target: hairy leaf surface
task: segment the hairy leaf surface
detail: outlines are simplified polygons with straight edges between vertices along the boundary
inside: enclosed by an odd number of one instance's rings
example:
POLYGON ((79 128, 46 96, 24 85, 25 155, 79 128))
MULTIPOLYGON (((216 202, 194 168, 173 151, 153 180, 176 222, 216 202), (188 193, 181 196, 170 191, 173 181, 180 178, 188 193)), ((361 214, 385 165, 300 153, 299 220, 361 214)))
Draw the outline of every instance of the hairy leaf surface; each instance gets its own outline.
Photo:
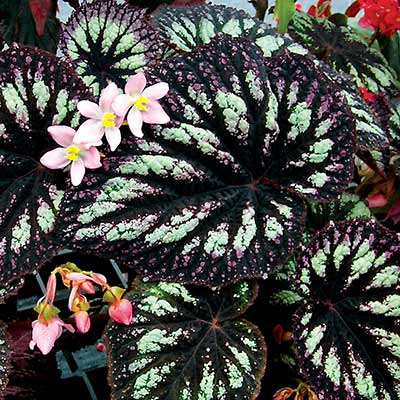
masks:
POLYGON ((88 91, 69 65, 63 63, 54 56, 42 51, 22 46, 15 46, 0 54, 0 167, 1 171, 0 188, 0 294, 4 295, 17 284, 21 284, 20 278, 26 273, 34 271, 54 249, 47 239, 47 235, 52 231, 58 207, 63 194, 62 185, 58 186, 58 181, 66 179, 64 173, 45 169, 39 162, 40 157, 47 151, 58 146, 47 132, 47 127, 54 124, 64 124, 76 126, 79 121, 79 114, 76 110, 76 102, 83 97, 89 98, 88 91))
POLYGON ((300 294, 305 298, 305 304, 296 311, 294 330, 295 342, 302 369, 318 392, 320 397, 327 400, 370 400, 381 399, 394 400, 399 398, 400 392, 400 337, 399 333, 400 319, 400 267, 400 243, 397 236, 373 220, 357 219, 349 222, 332 223, 311 241, 298 264, 297 281, 300 294))
POLYGON ((301 11, 296 11, 289 28, 290 35, 306 47, 319 58, 323 60, 339 71, 351 75, 357 87, 363 86, 375 93, 384 90, 395 90, 400 87, 394 72, 380 52, 372 47, 368 47, 368 43, 363 40, 358 34, 352 32, 351 29, 342 26, 338 27, 326 19, 317 19, 301 11))
POLYGON ((346 186, 352 175, 353 123, 350 112, 339 92, 308 59, 288 53, 266 63, 257 47, 250 42, 223 37, 185 57, 172 59, 153 71, 149 78, 151 82, 163 80, 170 83, 170 92, 163 104, 172 121, 167 125, 153 126, 145 133, 146 143, 137 142, 123 147, 125 154, 104 160, 107 174, 91 174, 77 192, 71 192, 66 199, 60 234, 80 250, 94 249, 96 253, 116 258, 133 265, 148 278, 216 285, 224 284, 247 277, 266 277, 271 269, 284 262, 301 237, 305 209, 301 196, 321 201, 337 196, 346 186))
POLYGON ((92 88, 95 94, 99 94, 100 90, 107 86, 108 81, 113 81, 122 88, 130 76, 141 71, 150 64, 160 59, 164 46, 151 24, 145 10, 139 7, 130 6, 126 4, 118 4, 113 0, 96 0, 90 3, 86 2, 77 10, 73 14, 63 29, 60 41, 60 47, 64 54, 72 60, 77 68, 77 72, 83 79, 86 84, 92 88))
POLYGON ((126 296, 133 303, 134 317, 130 327, 111 323, 106 331, 106 344, 108 349, 110 373, 109 373, 113 399, 191 400, 211 399, 230 400, 246 400, 255 399, 260 389, 260 380, 265 370, 266 358, 266 347, 262 336, 258 328, 240 317, 253 301, 257 293, 257 288, 254 282, 243 282, 219 291, 190 288, 174 283, 145 284, 137 279, 135 289, 126 296))

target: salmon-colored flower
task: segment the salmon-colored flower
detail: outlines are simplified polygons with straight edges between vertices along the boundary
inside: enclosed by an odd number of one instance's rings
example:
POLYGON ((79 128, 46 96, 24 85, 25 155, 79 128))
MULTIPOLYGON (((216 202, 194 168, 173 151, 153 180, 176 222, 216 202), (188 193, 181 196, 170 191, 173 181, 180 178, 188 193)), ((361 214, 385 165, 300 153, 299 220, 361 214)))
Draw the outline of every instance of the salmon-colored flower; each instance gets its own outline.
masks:
POLYGON ((89 331, 91 324, 90 318, 88 312, 86 311, 81 310, 74 313, 74 317, 75 323, 77 328, 80 333, 86 333, 89 331))
POLYGON ((113 102, 119 93, 117 86, 113 83, 110 83, 103 91, 100 97, 99 104, 86 100, 80 101, 77 105, 78 109, 82 115, 88 118, 79 128, 76 135, 75 140, 76 143, 85 144, 100 141, 105 134, 108 143, 112 152, 117 148, 121 141, 121 136, 120 127, 124 119, 116 115, 111 107, 113 102))
POLYGON ((163 109, 158 100, 164 97, 169 92, 169 87, 167 83, 161 82, 145 88, 147 82, 144 73, 138 73, 129 79, 125 87, 125 94, 117 96, 113 103, 112 107, 115 113, 123 118, 127 115, 128 124, 131 131, 136 137, 143 137, 142 127, 143 123, 156 124, 165 124, 169 122, 170 118, 163 109))
POLYGON ((132 319, 132 303, 126 299, 117 299, 112 303, 110 304, 108 309, 109 315, 113 320, 117 322, 122 324, 129 325, 132 319))
POLYGON ((58 316, 54 316, 49 320, 47 321, 43 318, 40 315, 37 321, 36 319, 32 324, 33 331, 32 332, 32 339, 29 346, 32 351, 36 345, 41 352, 45 355, 49 353, 52 349, 56 340, 60 337, 63 327, 64 327, 71 332, 74 332, 74 328, 69 324, 64 323, 58 316))
POLYGON ((46 153, 41 157, 40 162, 49 169, 61 169, 70 165, 70 171, 71 181, 74 186, 76 186, 80 184, 84 176, 86 168, 93 169, 101 167, 100 154, 95 146, 100 145, 99 141, 91 143, 81 144, 77 144, 75 140, 77 133, 75 130, 69 127, 60 125, 61 126, 52 126, 47 129, 49 133, 57 144, 61 146, 46 153))

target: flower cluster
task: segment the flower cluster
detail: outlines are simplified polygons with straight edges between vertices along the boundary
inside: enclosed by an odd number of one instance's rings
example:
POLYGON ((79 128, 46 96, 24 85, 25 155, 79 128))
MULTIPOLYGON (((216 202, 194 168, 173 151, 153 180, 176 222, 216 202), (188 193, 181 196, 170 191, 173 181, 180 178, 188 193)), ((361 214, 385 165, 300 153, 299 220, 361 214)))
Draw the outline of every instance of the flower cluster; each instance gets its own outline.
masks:
POLYGON ((120 129, 126 118, 131 132, 138 137, 143 137, 142 127, 143 123, 154 124, 164 124, 169 122, 169 118, 158 101, 168 93, 169 88, 167 83, 161 82, 146 88, 146 78, 144 74, 140 73, 130 78, 125 87, 125 93, 121 95, 118 88, 114 83, 110 83, 103 91, 99 100, 99 104, 85 100, 80 101, 77 105, 79 112, 88 119, 79 127, 77 131, 67 126, 51 126, 47 130, 57 144, 61 146, 46 153, 41 157, 40 162, 48 168, 53 169, 67 168, 70 172, 72 185, 76 186, 80 184, 84 176, 86 168, 93 169, 101 167, 101 157, 97 147, 101 145, 104 135, 112 152, 121 144, 121 133, 120 129))
POLYGON ((87 333, 91 325, 89 314, 88 312, 90 305, 83 293, 94 294, 95 290, 94 284, 99 285, 104 292, 103 297, 103 301, 109 304, 108 311, 110 318, 119 323, 129 325, 132 319, 132 303, 125 299, 121 299, 126 290, 116 286, 112 287, 108 285, 106 277, 100 274, 89 271, 82 271, 74 263, 67 263, 58 267, 51 273, 47 283, 45 296, 38 301, 35 310, 38 314, 38 319, 32 323, 33 332, 30 347, 33 350, 36 344, 43 354, 48 354, 53 347, 56 340, 60 337, 63 327, 72 332, 76 331, 73 326, 62 321, 58 316, 60 310, 53 305, 56 292, 56 273, 60 274, 63 284, 70 289, 68 305, 69 310, 74 313, 74 319, 77 330, 82 333, 87 333))
POLYGON ((364 12, 364 16, 359 20, 359 25, 363 27, 373 28, 376 31, 386 36, 390 37, 398 30, 400 30, 400 5, 398 0, 359 0, 360 5, 364 12))

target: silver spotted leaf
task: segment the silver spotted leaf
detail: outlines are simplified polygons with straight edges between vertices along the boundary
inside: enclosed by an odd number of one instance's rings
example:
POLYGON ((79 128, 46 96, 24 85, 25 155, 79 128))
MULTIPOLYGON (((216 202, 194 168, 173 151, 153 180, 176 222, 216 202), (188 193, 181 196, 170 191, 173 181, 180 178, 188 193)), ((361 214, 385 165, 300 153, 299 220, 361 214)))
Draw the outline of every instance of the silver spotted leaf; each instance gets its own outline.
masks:
POLYGON ((105 334, 106 344, 109 361, 109 378, 113 399, 158 400, 201 400, 208 399, 231 400, 251 400, 257 397, 260 387, 260 381, 266 366, 266 345, 258 328, 249 322, 241 318, 241 314, 251 305, 257 294, 257 287, 255 283, 245 281, 221 290, 191 288, 174 283, 145 284, 137 280, 134 290, 126 295, 133 305, 134 315, 132 323, 128 326, 112 323, 107 328, 105 334))
POLYGON ((159 60, 164 50, 164 43, 159 37, 149 20, 145 9, 125 4, 119 4, 114 0, 96 0, 90 3, 86 1, 72 15, 62 30, 60 38, 60 49, 66 56, 74 62, 77 72, 96 95, 111 81, 122 87, 130 76, 141 71, 150 64, 159 60))
MULTIPOLYGON (((310 59, 314 59, 307 49, 285 36, 279 34, 257 19, 238 9, 223 6, 203 5, 204 6, 190 7, 164 8, 154 17, 155 22, 162 35, 174 45, 180 51, 189 52, 198 46, 209 43, 219 32, 234 37, 243 37, 254 41, 262 51, 265 57, 273 57, 281 53, 283 49, 306 56, 310 59)), ((381 122, 355 90, 353 83, 324 63, 314 60, 323 70, 327 77, 342 87, 343 92, 356 120, 357 144, 362 147, 374 148, 389 144, 388 134, 381 122)))
POLYGON ((355 218, 367 218, 371 217, 371 212, 364 201, 356 194, 345 192, 336 201, 320 204, 309 202, 306 224, 306 229, 302 238, 301 243, 296 250, 295 256, 290 258, 286 264, 275 271, 270 276, 269 281, 273 289, 269 301, 273 305, 290 306, 294 304, 299 304, 303 298, 296 290, 296 283, 293 278, 296 269, 297 259, 301 253, 307 246, 313 236, 314 232, 320 230, 332 221, 339 221, 352 220, 355 218))
POLYGON ((346 188, 352 176, 353 132, 354 126, 351 114, 338 89, 327 81, 314 64, 300 56, 287 53, 266 63, 258 48, 247 40, 222 37, 192 53, 166 61, 148 75, 149 84, 162 80, 170 83, 170 92, 162 104, 172 120, 168 125, 152 126, 145 132, 146 143, 136 142, 121 147, 119 156, 105 158, 105 173, 89 175, 80 187, 66 196, 57 236, 76 249, 114 258, 130 265, 149 279, 201 284, 213 286, 222 285, 248 277, 267 277, 271 270, 284 263, 301 238, 305 213, 303 196, 320 201, 335 197, 346 188))
POLYGON ((289 34, 297 41, 303 45, 319 58, 323 60, 340 72, 344 72, 352 77, 355 84, 359 87, 365 87, 375 93, 387 90, 399 90, 400 84, 396 79, 396 75, 380 52, 373 48, 356 33, 349 28, 342 26, 338 27, 327 19, 318 19, 300 11, 296 11, 295 15, 292 20, 289 26, 289 34))
POLYGON ((52 231, 63 192, 64 173, 45 169, 39 162, 40 158, 45 152, 58 146, 47 132, 47 127, 54 124, 63 124, 75 126, 79 123, 79 114, 76 109, 78 99, 90 97, 88 90, 76 75, 71 67, 49 53, 24 46, 15 46, 0 54, 0 168, 1 172, 0 185, 0 296, 7 294, 21 284, 23 275, 35 271, 54 250, 48 239, 48 234, 52 231))
POLYGON ((6 327, 4 323, 1 323, 0 326, 0 395, 3 399, 7 385, 9 381, 11 350, 9 344, 9 340, 8 335, 6 331, 6 327))
POLYGON ((286 46, 294 51, 307 52, 307 49, 300 49, 300 47, 284 36, 279 34, 258 19, 252 17, 244 11, 235 8, 218 5, 202 5, 191 7, 166 7, 159 10, 154 17, 154 21, 162 36, 175 46, 176 51, 190 52, 197 47, 208 43, 220 33, 236 38, 241 36, 252 40, 262 49, 265 56, 268 58, 286 46))
POLYGON ((305 299, 304 304, 296 311, 294 329, 295 344, 302 371, 316 389, 320 398, 327 400, 397 400, 400 396, 400 260, 400 238, 374 220, 356 219, 351 221, 330 224, 327 228, 319 232, 309 244, 297 266, 297 285, 299 292, 305 299))

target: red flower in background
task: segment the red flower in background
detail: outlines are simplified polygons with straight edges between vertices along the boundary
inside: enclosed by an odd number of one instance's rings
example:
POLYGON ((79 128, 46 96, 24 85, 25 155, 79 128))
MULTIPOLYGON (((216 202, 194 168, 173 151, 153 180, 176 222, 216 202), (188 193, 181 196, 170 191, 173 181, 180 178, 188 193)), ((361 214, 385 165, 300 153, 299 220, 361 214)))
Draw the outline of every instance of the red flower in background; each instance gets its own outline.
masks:
POLYGON ((326 18, 330 16, 331 14, 331 0, 318 0, 317 5, 311 5, 307 12, 308 14, 318 18, 326 18))
POLYGON ((359 0, 359 4, 364 11, 364 16, 360 19, 359 24, 360 26, 373 28, 377 31, 386 36, 391 36, 398 30, 400 30, 400 6, 398 0, 359 0))

